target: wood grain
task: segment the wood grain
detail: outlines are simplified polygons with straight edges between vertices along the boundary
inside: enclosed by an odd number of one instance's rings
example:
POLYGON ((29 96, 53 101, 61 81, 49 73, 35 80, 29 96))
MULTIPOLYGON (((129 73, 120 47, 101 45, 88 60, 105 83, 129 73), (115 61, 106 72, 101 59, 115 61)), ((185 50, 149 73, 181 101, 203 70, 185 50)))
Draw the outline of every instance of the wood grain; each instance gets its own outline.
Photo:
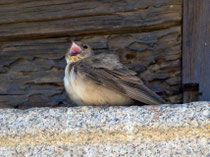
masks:
POLYGON ((140 3, 136 0, 134 1, 56 1, 37 1, 21 3, 16 3, 2 6, 0 13, 0 41, 15 40, 24 39, 53 37, 70 36, 104 33, 105 34, 121 33, 126 31, 129 32, 140 32, 153 30, 180 24, 181 16, 181 0, 171 1, 173 0, 164 0, 161 2, 157 0, 151 0, 149 1, 145 0, 140 3))
POLYGON ((199 100, 210 100, 210 61, 209 63, 210 55, 210 18, 208 17, 210 14, 210 0, 203 0, 199 1, 195 0, 184 0, 183 32, 183 70, 183 85, 190 88, 185 88, 184 96, 187 103, 192 100, 186 97, 193 97, 192 94, 189 95, 188 93, 194 93, 194 97, 198 97, 196 96, 199 95, 199 100), (193 87, 196 83, 198 87, 196 92, 190 92, 195 88, 190 87, 190 83, 193 87))

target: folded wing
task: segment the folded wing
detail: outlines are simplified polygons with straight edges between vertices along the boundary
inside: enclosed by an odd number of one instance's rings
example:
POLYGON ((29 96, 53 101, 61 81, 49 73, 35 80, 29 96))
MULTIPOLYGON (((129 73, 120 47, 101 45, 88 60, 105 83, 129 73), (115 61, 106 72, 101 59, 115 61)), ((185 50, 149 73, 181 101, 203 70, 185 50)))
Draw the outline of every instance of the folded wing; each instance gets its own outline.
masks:
POLYGON ((152 105, 157 104, 162 104, 166 102, 154 92, 148 88, 144 85, 140 78, 137 77, 135 72, 128 69, 126 67, 119 63, 117 56, 116 56, 112 54, 102 54, 104 55, 100 55, 89 58, 87 58, 76 63, 74 67, 75 67, 75 72, 81 73, 86 75, 86 77, 105 87, 116 91, 119 92, 124 95, 141 102, 152 105))

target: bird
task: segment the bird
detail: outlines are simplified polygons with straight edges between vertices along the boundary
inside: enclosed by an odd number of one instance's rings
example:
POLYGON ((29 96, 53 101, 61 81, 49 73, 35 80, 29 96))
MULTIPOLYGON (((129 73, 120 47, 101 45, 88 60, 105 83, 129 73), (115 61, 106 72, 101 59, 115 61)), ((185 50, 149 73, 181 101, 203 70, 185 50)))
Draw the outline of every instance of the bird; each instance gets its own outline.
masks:
POLYGON ((69 97, 72 101, 78 105, 96 106, 100 105, 123 106, 131 105, 137 102, 141 104, 154 105, 164 104, 166 102, 153 91, 144 85, 143 81, 138 77, 136 76, 136 72, 129 69, 124 65, 120 62, 117 54, 103 53, 94 56, 93 50, 90 45, 77 41, 73 41, 65 56, 66 63, 64 81, 64 85, 69 97))

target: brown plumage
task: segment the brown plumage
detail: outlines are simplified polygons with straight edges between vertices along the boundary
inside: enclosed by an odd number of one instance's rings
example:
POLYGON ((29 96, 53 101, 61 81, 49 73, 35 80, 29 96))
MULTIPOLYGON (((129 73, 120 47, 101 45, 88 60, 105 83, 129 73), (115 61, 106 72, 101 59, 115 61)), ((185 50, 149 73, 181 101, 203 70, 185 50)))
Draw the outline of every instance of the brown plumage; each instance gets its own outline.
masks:
POLYGON ((73 43, 69 51, 66 56, 67 65, 65 71, 65 76, 64 81, 66 90, 70 97, 73 101, 80 105, 128 105, 132 104, 135 100, 147 104, 161 104, 165 103, 163 99, 156 94, 151 90, 145 86, 139 77, 137 77, 135 72, 130 70, 120 63, 117 56, 113 54, 107 54, 93 55, 92 49, 87 45, 80 43, 73 43))

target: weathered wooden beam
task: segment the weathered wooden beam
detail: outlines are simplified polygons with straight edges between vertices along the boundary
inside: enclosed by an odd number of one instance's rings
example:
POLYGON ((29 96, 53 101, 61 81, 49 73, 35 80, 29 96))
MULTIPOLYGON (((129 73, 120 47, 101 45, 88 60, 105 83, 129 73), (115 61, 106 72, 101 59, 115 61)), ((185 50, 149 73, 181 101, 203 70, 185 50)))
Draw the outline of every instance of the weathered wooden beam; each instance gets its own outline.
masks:
POLYGON ((157 29, 167 28, 172 26, 179 25, 181 21, 181 0, 163 0, 160 2, 157 0, 151 0, 149 1, 145 0, 140 3, 137 0, 133 1, 87 1, 73 1, 71 2, 62 0, 64 1, 37 1, 21 3, 15 2, 11 4, 0 6, 0 41, 7 41, 25 39, 70 36, 74 36, 88 34, 113 34, 126 32, 128 33, 150 31, 157 29))
MULTIPOLYGON (((199 95, 199 100, 210 100, 210 43, 210 17, 209 19, 210 11, 210 0, 184 0, 184 4, 183 27, 183 64, 182 62, 183 68, 183 82, 184 87, 187 83, 188 88, 190 85, 198 84, 197 92, 190 92, 194 93, 194 97, 198 97, 196 96, 199 95)), ((184 100, 190 101, 194 101, 194 99, 189 99, 185 97, 188 97, 189 90, 184 88, 184 93, 184 100)), ((193 97, 192 94, 190 97, 193 97)))
POLYGON ((91 16, 110 15, 114 14, 130 12, 134 12, 140 10, 145 11, 150 8, 159 8, 163 7, 168 6, 173 10, 176 5, 180 6, 183 0, 141 0, 141 2, 138 0, 127 1, 129 0, 122 1, 116 0, 99 0, 101 1, 95 0, 88 1, 82 0, 84 1, 78 0, 62 0, 56 1, 58 0, 41 1, 21 0, 15 1, 17 0, 0 0, 0 24, 26 22, 38 21, 57 20, 67 18, 78 18, 91 16))

